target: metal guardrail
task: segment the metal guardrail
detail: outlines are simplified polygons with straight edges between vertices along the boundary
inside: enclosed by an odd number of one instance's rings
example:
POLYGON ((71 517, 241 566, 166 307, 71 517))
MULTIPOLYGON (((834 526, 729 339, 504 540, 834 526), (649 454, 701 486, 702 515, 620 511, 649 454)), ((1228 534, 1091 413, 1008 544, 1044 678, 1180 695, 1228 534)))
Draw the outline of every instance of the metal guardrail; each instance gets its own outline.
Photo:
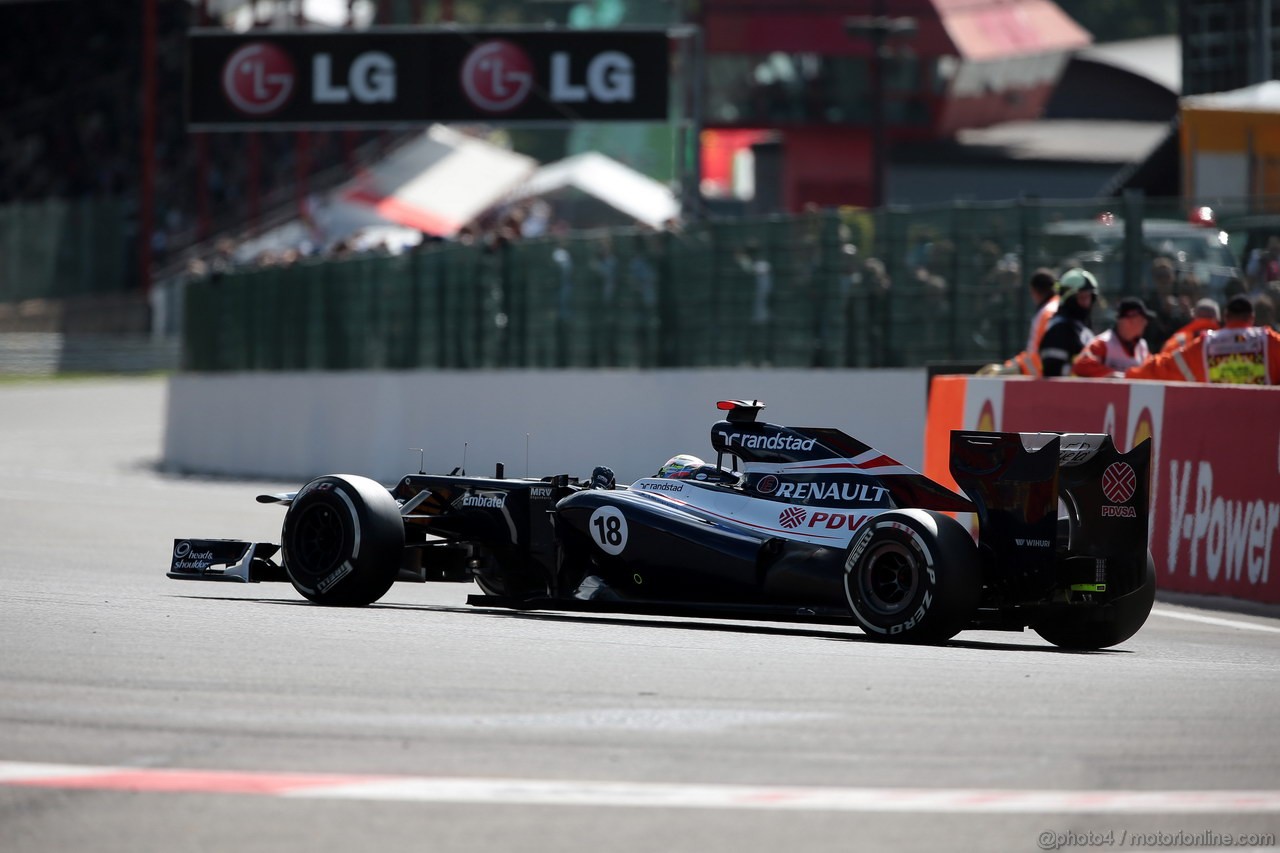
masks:
POLYGON ((180 347, 177 338, 153 338, 141 336, 70 336, 60 333, 27 332, 0 334, 0 375, 21 376, 48 376, 73 373, 145 373, 175 370, 179 365, 180 347))

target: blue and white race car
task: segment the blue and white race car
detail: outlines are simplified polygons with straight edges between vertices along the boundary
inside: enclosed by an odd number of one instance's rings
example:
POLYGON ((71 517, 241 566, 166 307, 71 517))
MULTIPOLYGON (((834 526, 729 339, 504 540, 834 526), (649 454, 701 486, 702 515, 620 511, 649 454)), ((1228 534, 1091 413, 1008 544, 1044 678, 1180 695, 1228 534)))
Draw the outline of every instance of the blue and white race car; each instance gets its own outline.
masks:
POLYGON ((710 430, 715 463, 675 456, 656 476, 618 487, 609 468, 599 467, 586 482, 563 474, 537 479, 492 476, 408 474, 390 488, 352 474, 321 476, 294 493, 258 497, 287 507, 280 544, 208 539, 176 539, 170 578, 244 582, 288 581, 311 602, 349 606, 375 603, 398 581, 475 581, 483 594, 468 597, 469 604, 486 607, 661 614, 856 625, 874 639, 940 644, 964 629, 1019 630, 1029 627, 1059 647, 1091 649, 1112 646, 1129 638, 1143 625, 1154 601, 1154 570, 1147 547, 1150 444, 1120 454, 1106 434, 952 432, 950 469, 963 496, 836 429, 780 426, 759 421, 760 401, 730 400, 717 404, 725 417, 710 430), (954 515, 976 514, 977 539, 954 515))

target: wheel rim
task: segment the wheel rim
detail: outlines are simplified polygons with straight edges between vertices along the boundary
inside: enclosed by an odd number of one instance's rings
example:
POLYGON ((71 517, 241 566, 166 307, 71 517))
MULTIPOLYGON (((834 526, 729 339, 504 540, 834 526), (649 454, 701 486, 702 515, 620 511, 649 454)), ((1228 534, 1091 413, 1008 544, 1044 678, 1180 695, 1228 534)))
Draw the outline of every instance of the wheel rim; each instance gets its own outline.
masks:
POLYGON ((883 615, 893 615, 908 608, 919 583, 919 570, 916 560, 907 548, 897 543, 884 543, 871 553, 859 577, 859 583, 862 601, 872 610, 883 615))
POLYGON ((331 507, 318 504, 305 509, 297 520, 292 537, 291 556, 295 565, 304 572, 319 577, 335 567, 344 559, 346 536, 340 517, 331 507))

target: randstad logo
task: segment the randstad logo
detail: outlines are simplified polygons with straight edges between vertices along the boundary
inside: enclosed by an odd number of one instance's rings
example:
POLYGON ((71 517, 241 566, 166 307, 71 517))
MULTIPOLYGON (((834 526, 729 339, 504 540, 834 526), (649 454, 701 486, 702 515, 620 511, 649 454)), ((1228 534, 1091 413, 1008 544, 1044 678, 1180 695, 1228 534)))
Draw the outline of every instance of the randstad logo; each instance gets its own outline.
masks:
POLYGON ((746 435, 739 433, 722 432, 719 433, 727 448, 732 448, 799 451, 812 451, 816 444, 816 438, 802 439, 796 437, 778 434, 770 435, 746 435))

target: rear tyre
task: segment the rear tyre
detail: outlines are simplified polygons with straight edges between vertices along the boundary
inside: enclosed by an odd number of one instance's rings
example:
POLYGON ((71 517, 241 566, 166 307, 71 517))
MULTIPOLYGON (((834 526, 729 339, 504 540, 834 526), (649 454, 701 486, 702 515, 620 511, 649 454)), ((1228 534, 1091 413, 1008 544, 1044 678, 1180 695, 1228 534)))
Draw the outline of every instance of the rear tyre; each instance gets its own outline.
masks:
POLYGON ((855 620, 870 639, 914 643, 943 643, 965 627, 973 617, 981 597, 981 575, 976 546, 966 528, 948 516, 927 510, 910 509, 890 511, 874 518, 851 544, 845 560, 845 592, 855 620))
POLYGON ((1036 633, 1048 642, 1064 648, 1082 650, 1095 650, 1117 645, 1132 637, 1144 624, 1154 604, 1156 584, 1156 576, 1153 557, 1148 550, 1144 582, 1138 589, 1115 600, 1102 621, 1085 621, 1062 617, 1047 620, 1032 626, 1036 633))
POLYGON ((294 498, 286 515, 282 532, 282 562, 291 583, 305 598, 317 603, 336 606, 363 606, 379 600, 395 581, 402 561, 404 545, 404 527, 397 502, 383 486, 368 478, 346 475, 328 475, 309 482, 294 498))

